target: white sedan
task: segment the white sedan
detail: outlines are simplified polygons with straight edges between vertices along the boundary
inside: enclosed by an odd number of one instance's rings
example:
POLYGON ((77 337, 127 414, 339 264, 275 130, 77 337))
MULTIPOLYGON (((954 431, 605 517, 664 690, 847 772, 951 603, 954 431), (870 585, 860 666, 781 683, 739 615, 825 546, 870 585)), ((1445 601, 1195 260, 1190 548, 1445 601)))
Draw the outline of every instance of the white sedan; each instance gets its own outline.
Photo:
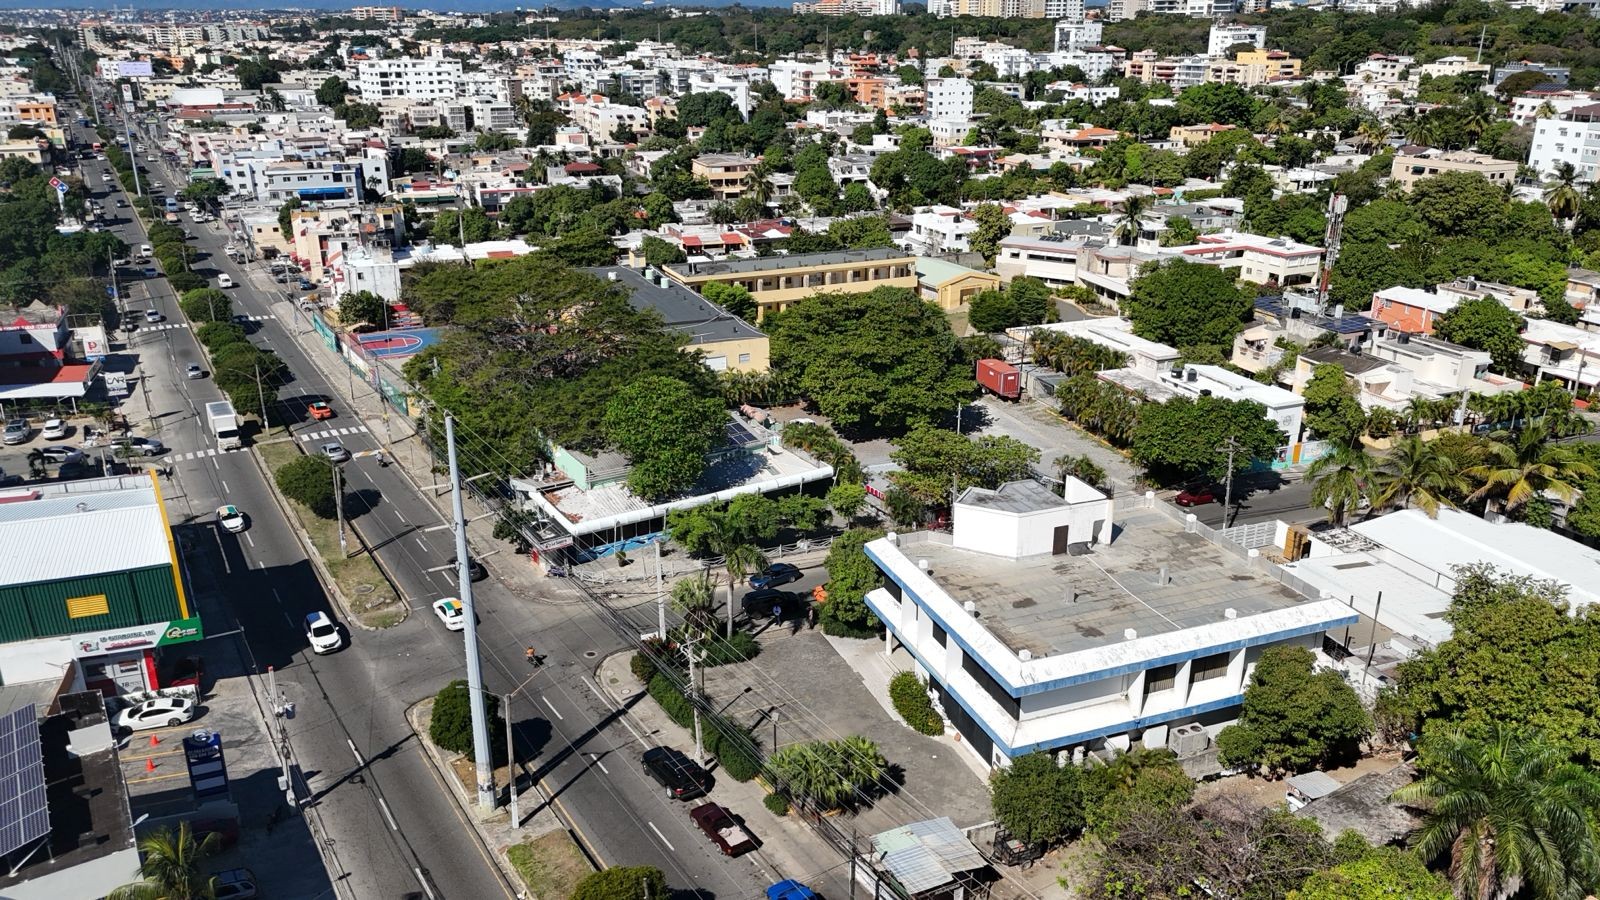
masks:
POLYGON ((336 651, 343 646, 343 638, 338 626, 324 613, 320 611, 308 614, 304 621, 307 639, 315 653, 320 654, 336 651))
POLYGON ((41 432, 41 436, 45 439, 61 439, 66 437, 67 429, 66 423, 62 419, 56 418, 45 420, 41 432))
POLYGON ((435 601, 432 605, 433 610, 448 630, 455 631, 460 631, 464 629, 465 619, 464 606, 458 598, 448 597, 435 601))
POLYGON ((244 514, 236 507, 230 504, 217 508, 216 513, 219 524, 227 531, 231 533, 239 533, 244 531, 246 527, 246 519, 244 514))
POLYGON ((126 708, 117 713, 115 720, 115 728, 125 731, 134 731, 162 727, 176 727, 192 720, 196 714, 195 701, 187 696, 174 695, 155 697, 126 708))

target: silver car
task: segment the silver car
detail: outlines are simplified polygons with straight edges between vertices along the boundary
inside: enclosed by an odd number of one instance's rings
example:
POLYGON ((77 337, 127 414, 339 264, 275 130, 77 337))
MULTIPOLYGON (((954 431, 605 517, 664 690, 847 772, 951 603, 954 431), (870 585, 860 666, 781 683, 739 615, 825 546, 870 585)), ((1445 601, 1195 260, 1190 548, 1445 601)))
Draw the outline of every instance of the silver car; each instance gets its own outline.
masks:
POLYGON ((26 419, 22 418, 17 418, 8 421, 0 438, 4 444, 11 445, 25 443, 31 435, 31 429, 26 419))
POLYGON ((337 463, 341 463, 347 461, 351 458, 349 451, 340 444, 336 442, 330 442, 321 446, 321 452, 330 462, 337 463))

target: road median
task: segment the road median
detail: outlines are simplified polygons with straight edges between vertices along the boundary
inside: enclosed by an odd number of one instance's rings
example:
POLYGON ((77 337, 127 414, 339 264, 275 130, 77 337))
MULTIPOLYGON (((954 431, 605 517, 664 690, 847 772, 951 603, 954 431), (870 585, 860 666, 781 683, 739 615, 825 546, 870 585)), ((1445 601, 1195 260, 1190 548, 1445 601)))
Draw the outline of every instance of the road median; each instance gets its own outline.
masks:
POLYGON ((277 486, 275 476, 278 470, 304 455, 293 440, 281 439, 255 444, 252 456, 261 468, 270 490, 286 517, 309 547, 308 556, 319 579, 339 607, 344 620, 366 630, 378 630, 398 625, 408 617, 409 608, 366 550, 346 558, 340 548, 337 523, 317 516, 300 503, 282 495, 277 486))

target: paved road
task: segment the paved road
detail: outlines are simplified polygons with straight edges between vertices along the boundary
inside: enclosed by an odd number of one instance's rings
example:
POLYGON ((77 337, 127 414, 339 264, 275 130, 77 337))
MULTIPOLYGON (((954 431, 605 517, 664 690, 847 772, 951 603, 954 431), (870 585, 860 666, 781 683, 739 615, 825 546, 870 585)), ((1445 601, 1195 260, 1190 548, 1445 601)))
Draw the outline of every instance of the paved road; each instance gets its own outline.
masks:
MULTIPOLYGON (((304 637, 289 624, 309 609, 327 606, 315 583, 285 583, 279 575, 311 576, 287 529, 276 537, 255 590, 237 605, 261 664, 290 665, 291 698, 302 702, 293 737, 346 865, 364 879, 360 896, 397 896, 416 887, 412 869, 423 870, 437 895, 488 898, 504 893, 462 825, 441 828, 457 814, 410 740, 401 711, 463 672, 460 638, 432 619, 430 601, 458 593, 444 563, 455 551, 438 512, 399 471, 359 459, 346 466, 348 489, 360 498, 348 509, 414 609, 408 622, 379 634, 355 632, 348 651, 310 660, 294 656, 304 648, 304 637), (385 798, 399 830, 385 829, 378 798, 385 798), (355 771, 356 752, 367 764, 355 771)), ((755 897, 775 875, 758 856, 732 861, 711 854, 708 842, 639 770, 636 755, 649 743, 592 682, 598 659, 625 646, 590 606, 529 603, 490 580, 475 586, 487 689, 500 693, 516 690, 529 677, 521 648, 534 643, 552 662, 511 701, 519 748, 591 849, 607 864, 652 864, 664 869, 671 884, 710 897, 755 897)), ((241 287, 231 292, 236 311, 260 318, 251 339, 283 357, 293 377, 278 389, 294 435, 313 447, 331 430, 351 429, 333 437, 353 452, 378 448, 380 439, 344 417, 318 424, 298 420, 306 397, 331 397, 337 409, 349 379, 326 375, 293 338, 296 312, 258 267, 238 267, 221 254, 227 237, 214 225, 191 226, 208 275, 226 271, 241 287)), ((209 465, 219 474, 205 502, 225 496, 264 519, 274 519, 265 486, 241 455, 180 461, 179 479, 186 485, 209 465)), ((187 329, 153 331, 154 338, 183 349, 170 355, 172 379, 198 351, 187 329)), ((173 388, 193 392, 197 404, 216 395, 209 381, 184 382, 173 388)), ((177 173, 162 172, 161 182, 177 184, 177 173)), ((262 543, 264 528, 252 528, 250 538, 262 543)), ((173 455, 193 452, 185 441, 173 455)), ((525 795, 525 816, 534 798, 525 795)))

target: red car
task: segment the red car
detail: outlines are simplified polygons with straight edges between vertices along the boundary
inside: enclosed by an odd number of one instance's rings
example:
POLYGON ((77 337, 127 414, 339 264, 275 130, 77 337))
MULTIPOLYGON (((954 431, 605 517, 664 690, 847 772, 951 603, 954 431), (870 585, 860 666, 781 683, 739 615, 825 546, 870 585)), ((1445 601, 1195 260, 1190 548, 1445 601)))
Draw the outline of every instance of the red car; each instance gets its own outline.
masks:
POLYGON ((1213 488, 1202 486, 1184 488, 1174 499, 1174 503, 1182 507, 1192 507, 1217 502, 1218 498, 1213 488))
POLYGON ((691 819, 721 850, 726 856, 735 857, 758 847, 754 837, 727 809, 716 804, 709 803, 690 810, 691 819))
POLYGON ((321 401, 315 401, 308 405, 308 414, 311 419, 320 421, 332 418, 334 415, 334 411, 328 403, 321 401))

